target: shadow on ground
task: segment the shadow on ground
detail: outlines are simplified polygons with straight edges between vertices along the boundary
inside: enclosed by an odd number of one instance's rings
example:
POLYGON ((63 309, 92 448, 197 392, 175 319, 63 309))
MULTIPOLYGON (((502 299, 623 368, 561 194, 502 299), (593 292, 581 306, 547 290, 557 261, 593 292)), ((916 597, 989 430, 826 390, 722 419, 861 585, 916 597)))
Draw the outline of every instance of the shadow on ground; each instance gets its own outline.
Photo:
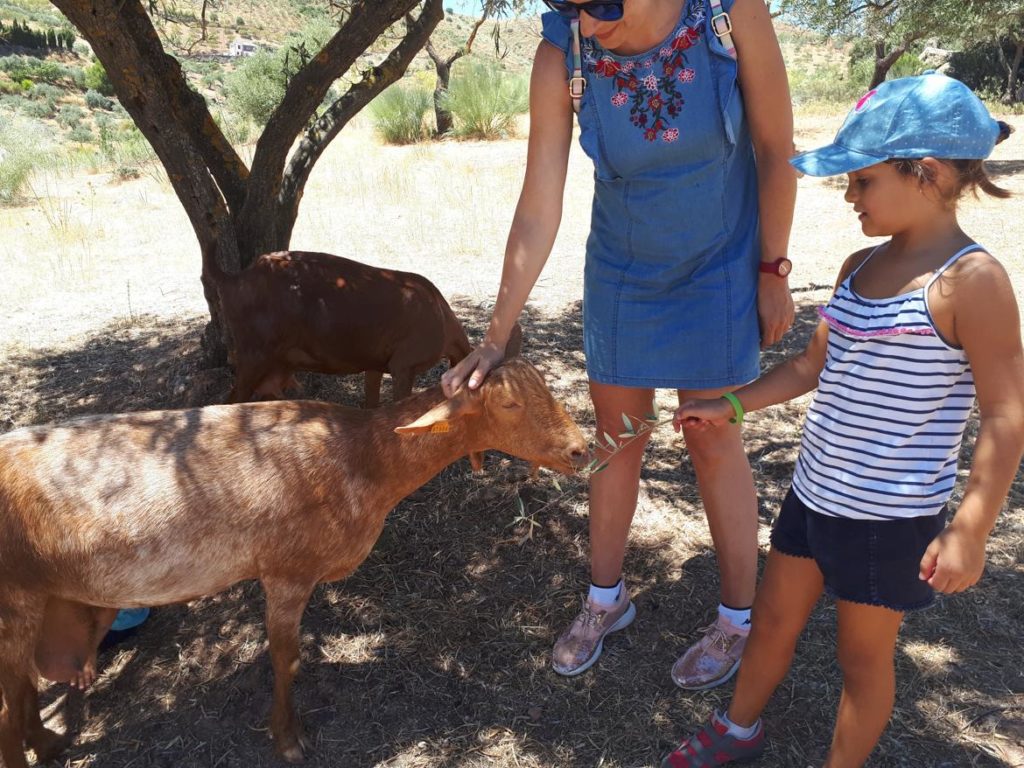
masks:
MULTIPOLYGON (((596 669, 576 679, 560 678, 549 670, 549 648, 574 612, 587 577, 586 489, 579 479, 528 478, 527 466, 496 453, 489 454, 486 474, 475 477, 464 461, 451 466, 396 507, 370 557, 350 579, 318 588, 303 619, 303 668, 296 685, 296 702, 315 747, 308 766, 643 766, 656 764, 661 754, 727 702, 730 688, 686 695, 673 687, 667 670, 715 610, 717 573, 689 463, 679 441, 665 430, 650 443, 637 524, 644 532, 628 553, 626 574, 638 608, 637 624, 610 639, 596 669)), ((72 766, 276 766, 265 725, 272 691, 262 623, 263 597, 255 584, 242 584, 216 596, 158 609, 135 640, 100 659, 107 672, 85 697, 53 685, 43 693, 48 717, 68 722, 76 740, 66 755, 72 766)), ((1008 766, 1022 732, 1024 680, 1018 668, 1024 623, 1021 533, 1024 496, 1019 479, 996 537, 983 587, 909 619, 900 647, 897 713, 871 766, 1008 766)), ((0 361, 0 390, 8 394, 0 410, 0 429, 100 412, 172 407, 221 400, 231 384, 228 371, 198 371, 200 318, 175 323, 141 316, 133 326, 107 329, 74 350, 28 353, 0 361)), ((794 666, 765 714, 773 743, 759 765, 775 768, 821 765, 841 684, 834 656, 834 608, 825 601, 814 611, 794 666)), ((548 380, 586 430, 591 424, 582 351, 579 305, 554 316, 527 313, 525 355, 547 372, 548 380)), ((764 531, 786 490, 798 444, 803 405, 790 404, 751 416, 747 442, 757 477, 764 531)), ((305 394, 353 405, 361 401, 361 378, 305 376, 305 394)), ((814 304, 799 297, 797 323, 781 347, 764 354, 767 366, 804 347, 817 321, 814 304)), ((487 322, 487 308, 465 301, 453 304, 475 339, 487 322)), ((436 382, 441 365, 421 378, 420 385, 436 382)))

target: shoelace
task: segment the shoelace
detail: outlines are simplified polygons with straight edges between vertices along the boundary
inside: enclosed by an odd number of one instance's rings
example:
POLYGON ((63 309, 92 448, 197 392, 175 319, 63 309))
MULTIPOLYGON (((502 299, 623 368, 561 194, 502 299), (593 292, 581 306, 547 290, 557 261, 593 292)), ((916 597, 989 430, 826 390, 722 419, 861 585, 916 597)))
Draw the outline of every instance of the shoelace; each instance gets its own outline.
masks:
POLYGON ((716 623, 702 629, 701 632, 704 633, 708 648, 715 648, 724 654, 729 652, 737 637, 726 632, 716 623))

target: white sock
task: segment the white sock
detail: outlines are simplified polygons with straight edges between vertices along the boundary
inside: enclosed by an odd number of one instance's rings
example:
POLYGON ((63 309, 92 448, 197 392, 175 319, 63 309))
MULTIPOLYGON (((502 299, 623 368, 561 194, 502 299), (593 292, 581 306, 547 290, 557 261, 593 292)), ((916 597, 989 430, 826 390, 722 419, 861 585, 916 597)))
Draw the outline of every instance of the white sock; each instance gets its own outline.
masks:
POLYGON ((748 740, 757 732, 759 725, 760 719, 756 720, 751 726, 747 727, 740 726, 732 722, 728 717, 727 712, 722 712, 719 716, 720 721, 727 727, 728 734, 742 740, 748 740))
POLYGON ((751 625, 751 608, 740 609, 729 608, 723 604, 719 604, 718 609, 718 615, 730 623, 736 634, 748 635, 751 625))
POLYGON ((587 599, 591 602, 607 607, 613 606, 617 601, 622 588, 623 582, 621 578, 614 586, 605 588, 597 586, 591 582, 587 599))

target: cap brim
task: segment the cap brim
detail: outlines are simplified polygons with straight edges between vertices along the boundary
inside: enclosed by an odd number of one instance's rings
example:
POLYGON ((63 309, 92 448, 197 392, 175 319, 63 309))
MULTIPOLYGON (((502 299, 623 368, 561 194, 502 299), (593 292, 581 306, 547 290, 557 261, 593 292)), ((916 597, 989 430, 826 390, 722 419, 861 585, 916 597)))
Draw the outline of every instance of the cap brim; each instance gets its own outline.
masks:
POLYGON ((831 144, 820 148, 799 154, 792 158, 790 162, 795 168, 806 175, 815 176, 826 176, 839 175, 862 169, 889 159, 884 156, 877 156, 849 149, 836 144, 831 144))

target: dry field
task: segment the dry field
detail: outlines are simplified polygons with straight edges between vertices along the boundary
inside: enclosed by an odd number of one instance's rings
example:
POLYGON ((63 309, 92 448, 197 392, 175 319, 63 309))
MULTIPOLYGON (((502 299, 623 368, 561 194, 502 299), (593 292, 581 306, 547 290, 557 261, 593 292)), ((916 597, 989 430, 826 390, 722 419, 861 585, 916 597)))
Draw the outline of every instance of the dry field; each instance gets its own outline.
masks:
MULTIPOLYGON (((673 688, 668 672, 674 658, 712 617, 717 596, 714 556, 684 444, 665 428, 651 442, 625 571, 639 609, 636 625, 612 638, 596 668, 577 679, 562 679, 549 670, 549 648, 574 612, 587 577, 586 489, 580 480, 530 479, 523 464, 491 453, 485 476, 473 476, 465 462, 454 465, 398 506, 370 558, 350 580, 317 589, 303 623, 304 666, 296 685, 297 703, 316 748, 308 766, 424 766, 529 768, 649 766, 726 701, 731 688, 690 695, 673 688)), ((104 175, 37 178, 37 201, 0 212, 0 273, 4 274, 0 320, 0 431, 85 414, 215 402, 227 392, 226 371, 198 372, 197 336, 204 320, 197 247, 183 213, 160 172, 120 185, 104 175)), ((65 764, 77 767, 169 766, 244 767, 275 764, 266 727, 271 685, 258 587, 245 583, 221 595, 159 609, 135 640, 101 657, 102 677, 84 697, 53 685, 43 693, 48 718, 75 736, 65 764)), ((486 323, 525 157, 525 141, 382 147, 357 123, 336 141, 311 178, 292 245, 427 274, 448 296, 474 337, 486 323)), ((899 645, 897 711, 870 766, 1024 766, 1024 606, 1024 483, 1019 476, 989 548, 989 564, 981 586, 908 619, 899 645)), ((592 427, 581 348, 580 309, 583 246, 589 218, 590 168, 577 147, 572 155, 563 229, 525 315, 526 355, 546 370, 552 386, 584 427, 592 427)), ((760 764, 772 768, 821 765, 841 684, 834 656, 834 605, 823 601, 813 614, 792 671, 765 713, 772 744, 760 764)), ((842 258, 864 242, 835 182, 803 178, 791 250, 799 318, 782 345, 763 356, 768 366, 804 344, 842 258)), ((1019 133, 998 149, 991 167, 1017 199, 965 203, 964 227, 1005 261, 1021 296, 1024 274, 1024 119, 1015 118, 1019 133)), ((761 545, 790 478, 805 400, 752 415, 746 435, 761 500, 761 545)), ((841 118, 838 114, 805 114, 799 118, 797 142, 804 149, 831 137, 841 118)), ((308 395, 358 403, 359 379, 305 378, 308 395)), ((660 392, 661 407, 672 407, 672 392, 660 392)))

